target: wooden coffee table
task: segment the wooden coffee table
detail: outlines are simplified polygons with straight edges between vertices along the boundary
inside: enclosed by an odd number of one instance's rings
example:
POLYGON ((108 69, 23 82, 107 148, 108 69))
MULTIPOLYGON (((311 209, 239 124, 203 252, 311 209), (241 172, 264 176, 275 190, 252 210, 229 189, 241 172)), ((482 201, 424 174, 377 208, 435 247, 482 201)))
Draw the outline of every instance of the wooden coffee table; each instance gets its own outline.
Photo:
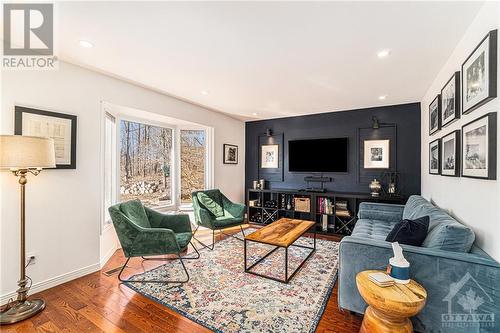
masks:
POLYGON ((363 298, 369 305, 365 312, 361 328, 359 333, 408 333, 413 332, 412 324, 409 318, 419 313, 426 303, 427 293, 425 289, 419 284, 413 280, 406 284, 397 284, 387 287, 381 287, 369 280, 368 275, 373 272, 381 272, 376 270, 369 270, 358 273, 356 277, 356 283, 360 293, 363 298))
POLYGON ((285 218, 282 218, 246 236, 244 240, 244 272, 274 280, 279 282, 288 283, 303 265, 316 250, 316 233, 315 222, 311 221, 285 218), (280 248, 285 248, 285 279, 280 279, 250 271, 259 263, 280 248), (247 268, 247 241, 276 246, 275 248, 247 268), (312 250, 301 263, 289 276, 288 271, 288 247, 294 246, 312 250), (312 227, 314 231, 314 246, 310 247, 296 244, 293 243, 306 233, 312 227))

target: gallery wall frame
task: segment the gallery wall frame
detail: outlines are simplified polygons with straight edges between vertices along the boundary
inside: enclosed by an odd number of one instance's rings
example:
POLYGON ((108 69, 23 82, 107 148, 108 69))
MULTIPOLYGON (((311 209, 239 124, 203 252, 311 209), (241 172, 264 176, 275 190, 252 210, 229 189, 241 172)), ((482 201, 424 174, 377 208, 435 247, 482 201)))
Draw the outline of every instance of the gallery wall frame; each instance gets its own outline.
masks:
POLYGON ((460 177, 460 171, 461 163, 460 165, 461 147, 460 141, 461 137, 460 135, 461 131, 459 130, 455 130, 446 135, 441 138, 441 154, 440 158, 441 166, 441 176, 460 177))
POLYGON ((264 179, 270 182, 282 182, 284 178, 284 136, 283 132, 278 134, 270 135, 264 134, 258 136, 258 175, 259 179, 264 179), (275 168, 276 164, 272 165, 263 163, 262 156, 263 146, 265 150, 266 148, 273 146, 278 145, 278 153, 277 168, 275 168))
POLYGON ((223 164, 238 164, 238 150, 239 150, 237 145, 229 144, 223 144, 223 164))
POLYGON ((497 175, 496 171, 497 167, 497 113, 490 112, 462 126, 462 138, 461 161, 462 177, 475 178, 481 179, 496 180, 497 175))
POLYGON ((456 71, 452 76, 446 83, 441 90, 440 99, 441 97, 441 128, 445 127, 460 118, 461 113, 460 110, 460 72, 456 71))
POLYGON ((429 107, 429 135, 432 135, 438 132, 441 128, 441 96, 439 93, 430 104, 429 107))
POLYGON ((437 139, 429 143, 429 174, 436 175, 440 175, 441 173, 441 139, 437 139))
POLYGON ((461 67, 462 75, 462 114, 467 114, 471 112, 491 100, 497 97, 497 47, 498 43, 497 30, 492 30, 485 36, 464 62, 461 67))
POLYGON ((73 115, 31 108, 15 105, 15 126, 14 133, 18 135, 37 136, 50 137, 54 139, 56 156, 56 165, 55 169, 76 169, 77 123, 77 116, 73 115))

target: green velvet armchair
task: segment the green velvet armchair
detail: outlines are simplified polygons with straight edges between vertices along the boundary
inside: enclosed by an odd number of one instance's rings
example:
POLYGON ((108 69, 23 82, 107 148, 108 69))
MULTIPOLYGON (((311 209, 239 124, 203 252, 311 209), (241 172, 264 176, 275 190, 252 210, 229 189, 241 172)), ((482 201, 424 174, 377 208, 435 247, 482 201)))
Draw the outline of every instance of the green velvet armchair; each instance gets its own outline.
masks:
POLYGON ((202 245, 207 248, 213 250, 215 243, 215 231, 221 231, 224 229, 232 227, 239 226, 244 237, 244 232, 242 226, 244 222, 245 209, 246 209, 245 205, 231 202, 228 198, 217 189, 212 190, 198 191, 192 192, 192 197, 196 228, 193 234, 193 238, 202 245), (196 238, 195 234, 200 226, 207 228, 212 230, 212 245, 208 246, 196 238))
POLYGON ((199 253, 195 246, 191 243, 192 235, 192 230, 190 221, 188 215, 166 215, 155 211, 147 207, 144 207, 140 200, 132 200, 109 207, 108 210, 124 253, 127 259, 120 271, 118 277, 121 282, 166 283, 184 283, 189 281, 189 274, 184 264, 183 259, 199 259, 199 253), (179 259, 187 277, 182 280, 124 280, 121 276, 129 261, 133 257, 140 257, 144 260, 172 260, 179 259), (181 257, 181 253, 186 250, 190 243, 198 255, 195 257, 181 257), (149 256, 166 255, 168 254, 176 254, 177 258, 151 257, 149 256))

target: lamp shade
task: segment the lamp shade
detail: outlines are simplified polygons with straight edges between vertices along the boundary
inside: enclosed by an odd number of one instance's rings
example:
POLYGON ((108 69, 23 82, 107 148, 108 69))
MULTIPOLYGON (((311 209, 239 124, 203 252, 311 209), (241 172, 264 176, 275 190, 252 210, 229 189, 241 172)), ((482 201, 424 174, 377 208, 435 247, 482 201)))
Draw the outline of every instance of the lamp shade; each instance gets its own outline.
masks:
POLYGON ((54 140, 50 138, 36 137, 32 136, 10 135, 0 135, 0 168, 19 169, 46 168, 51 168, 55 167, 55 159, 54 140))

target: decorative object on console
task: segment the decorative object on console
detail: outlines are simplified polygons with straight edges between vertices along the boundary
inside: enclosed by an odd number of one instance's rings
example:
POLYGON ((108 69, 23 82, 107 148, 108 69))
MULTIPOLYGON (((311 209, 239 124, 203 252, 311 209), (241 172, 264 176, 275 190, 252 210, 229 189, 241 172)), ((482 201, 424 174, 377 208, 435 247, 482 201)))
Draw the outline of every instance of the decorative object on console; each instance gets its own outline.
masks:
POLYGON ((379 197, 382 189, 382 187, 380 183, 377 179, 373 179, 369 186, 369 187, 371 191, 371 195, 374 197, 379 197))
POLYGON ((227 144, 223 144, 223 163, 226 164, 238 164, 238 147, 237 145, 227 144))
POLYGON ((442 140, 439 139, 435 140, 429 144, 429 173, 439 175, 441 170, 440 169, 440 156, 441 144, 440 146, 441 141, 442 140))
POLYGON ((311 198, 299 197, 294 197, 294 203, 295 211, 309 213, 311 208, 310 199, 311 198))
POLYGON ((445 85, 441 90, 441 125, 443 128, 455 120, 460 118, 460 72, 455 72, 445 85))
POLYGON ((52 138, 46 138, 29 136, 11 135, 0 135, 0 169, 10 169, 15 176, 19 178, 21 198, 20 224, 21 226, 20 263, 20 278, 18 282, 17 300, 8 304, 6 308, 0 314, 0 324, 10 324, 18 322, 33 316, 41 311, 45 308, 45 302, 40 299, 27 300, 27 295, 31 286, 30 280, 26 275, 25 257, 26 259, 25 246, 25 186, 27 182, 27 175, 30 174, 37 176, 43 168, 52 168, 56 167, 54 141, 52 138))
POLYGON ((48 137, 54 139, 56 169, 76 169, 76 153, 77 131, 77 116, 41 110, 18 106, 15 106, 15 134, 18 135, 42 137, 48 137))
POLYGON ((468 177, 496 180, 497 158, 497 114, 492 112, 485 115, 463 126, 462 127, 462 177, 468 177))
POLYGON ((382 189, 385 195, 390 196, 398 196, 400 192, 399 184, 400 180, 400 174, 397 172, 384 172, 381 177, 381 183, 386 185, 386 188, 382 187, 382 189))
POLYGON ((497 30, 492 30, 487 34, 462 65, 462 100, 463 106, 462 113, 467 114, 480 106, 497 97, 497 30))
POLYGON ((390 159, 389 153, 390 140, 364 140, 364 168, 369 169, 389 169, 390 159))
POLYGON ((279 145, 275 144, 267 144, 261 146, 261 168, 278 168, 279 166, 279 145))
POLYGON ((458 177, 460 168, 459 156, 460 146, 460 130, 456 130, 445 136, 441 140, 442 145, 441 160, 441 175, 445 176, 449 176, 458 177))
POLYGON ((260 179, 259 182, 259 189, 264 190, 266 187, 266 183, 265 179, 260 179))
POLYGON ((259 189, 259 182, 256 180, 255 179, 252 183, 253 187, 253 189, 259 189))
POLYGON ((437 132, 441 129, 441 95, 438 94, 434 100, 433 100, 429 106, 429 135, 431 135, 437 132))

